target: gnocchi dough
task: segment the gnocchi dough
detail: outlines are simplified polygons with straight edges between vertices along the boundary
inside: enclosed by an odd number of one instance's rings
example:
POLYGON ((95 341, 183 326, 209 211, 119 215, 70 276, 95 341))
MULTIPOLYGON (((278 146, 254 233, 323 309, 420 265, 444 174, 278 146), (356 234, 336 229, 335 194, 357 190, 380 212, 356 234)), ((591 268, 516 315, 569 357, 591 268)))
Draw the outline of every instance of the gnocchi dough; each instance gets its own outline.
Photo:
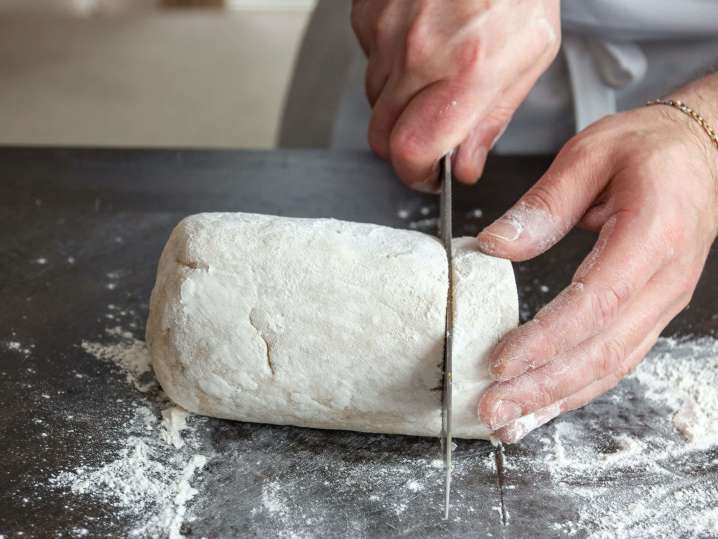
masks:
MULTIPOLYGON (((445 251, 438 239, 420 232, 328 219, 301 219, 239 213, 206 213, 188 217, 177 225, 162 253, 152 297, 146 335, 156 375, 168 397, 191 412, 235 420, 307 427, 428 436, 441 434, 441 372, 448 287, 448 265, 445 251)), ((488 438, 489 430, 480 423, 476 412, 479 395, 490 382, 485 358, 495 344, 518 320, 517 293, 511 263, 479 253, 474 238, 454 239, 454 434, 463 438, 488 438)))

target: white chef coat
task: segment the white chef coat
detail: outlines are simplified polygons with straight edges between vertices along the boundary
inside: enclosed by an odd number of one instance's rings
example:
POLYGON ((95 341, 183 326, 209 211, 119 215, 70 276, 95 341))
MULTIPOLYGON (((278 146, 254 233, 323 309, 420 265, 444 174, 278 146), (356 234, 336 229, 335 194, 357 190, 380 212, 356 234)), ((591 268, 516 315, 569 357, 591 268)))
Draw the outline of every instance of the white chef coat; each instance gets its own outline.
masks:
MULTIPOLYGON (((562 36, 561 52, 515 114, 508 128, 493 150, 499 153, 537 154, 555 152, 575 133, 603 116, 642 105, 647 101, 669 93, 687 82, 718 68, 718 0, 561 0, 562 36)), ((366 64, 361 51, 357 48, 354 73, 340 105, 333 133, 332 146, 339 148, 367 148, 366 133, 370 110, 363 92, 363 74, 366 64)))

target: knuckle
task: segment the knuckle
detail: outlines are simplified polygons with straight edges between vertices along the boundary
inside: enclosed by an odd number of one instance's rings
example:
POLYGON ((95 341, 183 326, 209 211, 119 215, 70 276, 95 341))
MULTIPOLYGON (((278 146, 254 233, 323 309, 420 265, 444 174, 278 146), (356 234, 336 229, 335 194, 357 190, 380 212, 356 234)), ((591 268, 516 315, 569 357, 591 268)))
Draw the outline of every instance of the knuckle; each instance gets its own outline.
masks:
POLYGON ((562 336, 556 336, 556 330, 551 325, 547 323, 543 315, 541 310, 532 320, 525 325, 525 327, 530 327, 532 332, 539 340, 539 349, 541 352, 541 360, 537 362, 535 360, 531 363, 532 367, 536 367, 546 363, 559 353, 559 348, 562 344, 562 336))
POLYGON ((432 56, 432 45, 430 37, 425 30, 423 22, 420 21, 413 24, 410 28, 406 38, 404 65, 404 70, 408 73, 416 74, 425 72, 432 56))
POLYGON ((595 148, 589 137, 580 134, 571 138, 563 147, 559 153, 559 157, 564 158, 569 158, 570 160, 580 162, 591 156, 595 153, 595 148))
POLYGON ((561 395, 556 385, 548 381, 547 381, 538 385, 537 399, 536 406, 538 408, 545 407, 561 399, 561 395))
POLYGON ((365 86, 365 91, 369 99, 372 106, 374 106, 386 81, 386 74, 381 68, 378 62, 370 59, 367 65, 364 82, 365 86))
POLYGON ((524 201, 528 207, 535 209, 542 210, 552 215, 556 215, 559 209, 559 205, 553 190, 543 182, 539 182, 524 196, 524 201))
POLYGON ((372 151, 382 159, 389 159, 389 152, 387 146, 387 136, 386 132, 375 126, 372 126, 369 131, 368 136, 368 142, 372 151))
POLYGON ((657 231, 656 235, 659 245, 667 246, 670 248, 662 250, 669 259, 674 258, 677 254, 677 248, 686 244, 687 240, 688 227, 686 225, 684 217, 681 215, 672 214, 669 210, 667 213, 663 213, 668 216, 661 219, 656 227, 657 231))
POLYGON ((421 159, 424 152, 417 139, 412 133, 407 130, 398 130, 390 136, 390 149, 392 161, 404 163, 414 163, 421 159))
POLYGON ((503 129, 510 121, 515 113, 515 109, 507 105, 499 104, 492 108, 484 120, 485 124, 491 127, 495 137, 497 137, 503 129))
POLYGON ((589 286, 584 285, 589 292, 588 296, 590 309, 597 327, 603 327, 613 320, 621 307, 631 295, 631 289, 627 284, 616 282, 596 290, 589 286))
POLYGON ((602 343, 596 365, 596 380, 608 376, 617 376, 621 378, 628 372, 628 368, 624 360, 625 356, 625 347, 622 342, 614 338, 610 338, 602 343))
POLYGON ((682 273, 679 282, 679 292, 682 305, 681 307, 684 308, 689 304, 693 296, 697 284, 700 278, 702 268, 694 269, 696 268, 692 268, 682 273))
POLYGON ((378 48, 383 49, 387 47, 392 39, 396 29, 396 24, 394 14, 386 6, 375 17, 373 24, 373 31, 376 44, 378 48))
POLYGON ((480 64, 483 47, 478 37, 473 36, 469 39, 465 40, 455 48, 452 54, 453 58, 453 64, 460 73, 464 73, 474 71, 480 64))
POLYGON ((370 26, 368 19, 367 12, 369 5, 368 0, 353 0, 350 17, 351 28, 364 47, 367 37, 367 30, 370 26))
POLYGON ((533 395, 529 407, 533 410, 544 407, 560 399, 561 395, 558 387, 558 383, 550 378, 541 377, 537 374, 531 374, 527 377, 526 384, 526 391, 522 392, 526 395, 533 395))

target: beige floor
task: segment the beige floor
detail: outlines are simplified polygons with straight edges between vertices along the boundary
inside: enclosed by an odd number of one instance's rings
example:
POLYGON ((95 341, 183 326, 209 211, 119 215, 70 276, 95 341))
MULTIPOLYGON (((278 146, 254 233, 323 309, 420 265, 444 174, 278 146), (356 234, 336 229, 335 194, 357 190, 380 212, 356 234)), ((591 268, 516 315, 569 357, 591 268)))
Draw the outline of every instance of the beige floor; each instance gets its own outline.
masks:
POLYGON ((295 52, 309 16, 307 10, 230 12, 183 10, 104 17, 77 18, 0 9, 0 144, 33 144, 149 146, 252 147, 272 147, 295 52))

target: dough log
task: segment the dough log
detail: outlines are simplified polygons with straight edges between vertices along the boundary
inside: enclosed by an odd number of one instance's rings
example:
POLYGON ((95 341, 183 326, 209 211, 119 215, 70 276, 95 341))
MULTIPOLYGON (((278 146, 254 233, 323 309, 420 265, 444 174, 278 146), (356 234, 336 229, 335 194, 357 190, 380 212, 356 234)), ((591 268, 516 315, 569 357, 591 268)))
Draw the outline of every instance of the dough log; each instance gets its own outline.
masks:
MULTIPOLYGON (((441 371, 448 278, 445 250, 436 238, 417 232, 327 219, 295 219, 240 213, 213 213, 190 216, 177 225, 162 253, 152 297, 146 335, 156 376, 171 399, 193 413, 243 421, 372 432, 435 436, 440 434, 441 371)), ((478 253, 473 237, 455 239, 454 427, 457 438, 486 438, 489 432, 476 416, 478 397, 490 381, 485 360, 493 345, 518 322, 517 294, 511 263, 478 253)))

